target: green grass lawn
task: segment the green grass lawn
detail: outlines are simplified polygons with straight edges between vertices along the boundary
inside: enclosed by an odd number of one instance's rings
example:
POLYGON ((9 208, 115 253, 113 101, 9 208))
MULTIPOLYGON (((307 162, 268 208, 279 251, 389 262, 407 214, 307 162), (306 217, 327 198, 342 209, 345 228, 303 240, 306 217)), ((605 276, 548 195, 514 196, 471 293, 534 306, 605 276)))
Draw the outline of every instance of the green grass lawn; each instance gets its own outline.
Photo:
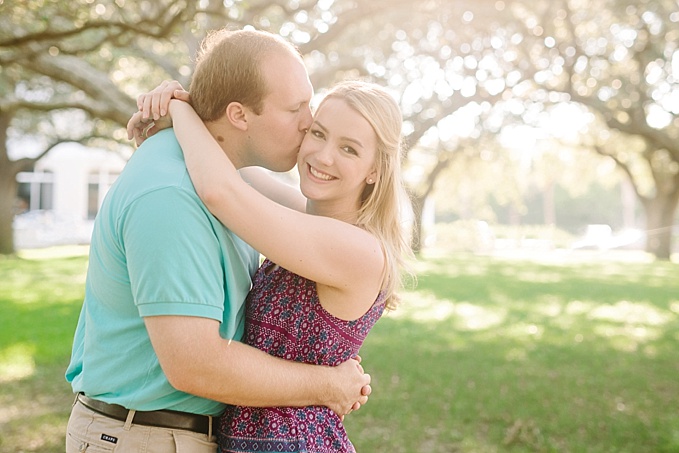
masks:
MULTIPOLYGON (((365 368, 373 377, 373 394, 368 405, 347 418, 347 429, 359 452, 446 452, 582 452, 679 453, 679 264, 594 253, 552 253, 530 258, 458 254, 425 256, 417 265, 418 287, 405 293, 402 308, 379 321, 362 350, 365 368)), ((85 255, 43 258, 38 254, 0 260, 0 452, 60 452, 72 397, 63 377, 84 288, 85 255)))

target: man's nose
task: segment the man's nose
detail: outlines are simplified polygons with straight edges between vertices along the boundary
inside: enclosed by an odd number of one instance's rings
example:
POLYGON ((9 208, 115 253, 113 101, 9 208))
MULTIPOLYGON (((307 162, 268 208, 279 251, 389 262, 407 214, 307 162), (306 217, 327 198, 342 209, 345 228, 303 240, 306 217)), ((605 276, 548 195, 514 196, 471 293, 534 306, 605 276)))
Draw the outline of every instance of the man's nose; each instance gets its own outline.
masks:
POLYGON ((305 132, 309 129, 313 121, 313 117, 311 111, 312 110, 308 107, 304 108, 304 113, 300 122, 300 130, 304 131, 305 132))

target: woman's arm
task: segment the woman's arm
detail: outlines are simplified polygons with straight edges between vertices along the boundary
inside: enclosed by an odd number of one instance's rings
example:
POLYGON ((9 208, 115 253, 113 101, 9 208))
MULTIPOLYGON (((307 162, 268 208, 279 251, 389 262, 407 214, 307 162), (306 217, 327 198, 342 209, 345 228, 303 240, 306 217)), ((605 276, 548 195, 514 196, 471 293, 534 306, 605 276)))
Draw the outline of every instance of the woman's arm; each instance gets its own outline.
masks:
MULTIPOLYGON (((134 139, 138 147, 145 139, 166 128, 172 127, 172 119, 167 113, 171 99, 178 99, 186 102, 190 101, 190 94, 176 81, 163 81, 158 87, 147 93, 138 96, 137 102, 138 110, 130 119, 127 125, 128 139, 134 139)), ((241 177, 264 195, 275 202, 299 211, 305 212, 306 200, 300 191, 274 178, 263 169, 255 167, 240 169, 241 177)))
POLYGON ((380 288, 384 262, 384 258, 378 239, 363 229, 341 221, 326 217, 309 215, 287 208, 269 200, 247 184, 238 174, 237 170, 190 106, 184 102, 173 100, 169 106, 176 134, 184 153, 189 173, 198 194, 211 212, 225 225, 256 249, 280 266, 316 282, 349 293, 359 287, 376 295, 380 288))
POLYGON ((247 183, 254 187, 257 191, 271 200, 282 205, 301 212, 305 212, 306 206, 306 199, 297 188, 293 187, 286 183, 275 178, 264 169, 259 167, 246 167, 239 170, 240 175, 247 183))

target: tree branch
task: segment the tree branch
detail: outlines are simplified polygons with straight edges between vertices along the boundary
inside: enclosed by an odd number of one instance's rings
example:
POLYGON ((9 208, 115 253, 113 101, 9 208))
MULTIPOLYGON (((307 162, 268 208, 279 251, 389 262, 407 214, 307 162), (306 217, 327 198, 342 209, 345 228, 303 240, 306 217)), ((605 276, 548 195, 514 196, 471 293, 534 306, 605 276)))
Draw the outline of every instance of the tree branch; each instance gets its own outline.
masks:
MULTIPOLYGON (((196 10, 196 2, 187 2, 184 7, 172 8, 181 2, 176 0, 167 5, 159 7, 157 15, 140 21, 128 21, 124 18, 117 20, 95 20, 87 22, 81 26, 66 30, 47 30, 35 33, 29 33, 0 41, 0 48, 18 47, 33 43, 47 41, 51 45, 62 40, 74 37, 88 31, 117 31, 109 36, 117 35, 123 32, 131 32, 135 35, 156 38, 163 38, 186 17, 192 17, 196 10)), ((119 11, 124 13, 124 9, 119 6, 119 11)))
POLYGON ((640 193, 638 184, 635 183, 635 179, 630 167, 617 156, 615 154, 606 152, 606 150, 600 145, 594 144, 592 146, 595 151, 602 156, 606 157, 611 158, 622 171, 626 174, 637 197, 643 202, 648 201, 648 197, 646 197, 640 193))
POLYGON ((53 57, 44 55, 26 63, 26 67, 57 80, 65 82, 89 95, 92 99, 100 102, 95 116, 98 116, 111 119, 121 125, 125 125, 129 118, 130 114, 136 110, 136 104, 134 100, 120 91, 110 80, 106 74, 99 71, 87 64, 84 60, 70 56, 59 56, 53 57))

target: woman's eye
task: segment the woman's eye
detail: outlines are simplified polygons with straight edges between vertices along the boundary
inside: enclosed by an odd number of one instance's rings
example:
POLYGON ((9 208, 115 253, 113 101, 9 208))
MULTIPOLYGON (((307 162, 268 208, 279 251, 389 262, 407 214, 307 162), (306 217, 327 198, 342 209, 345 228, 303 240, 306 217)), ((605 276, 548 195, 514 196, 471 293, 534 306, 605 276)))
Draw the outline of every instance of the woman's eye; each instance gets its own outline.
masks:
POLYGON ((353 155, 357 155, 358 154, 355 149, 349 146, 345 146, 345 147, 341 148, 346 152, 353 155))
POLYGON ((319 138, 323 138, 324 136, 324 135, 321 131, 312 129, 311 131, 310 131, 313 136, 319 138))

